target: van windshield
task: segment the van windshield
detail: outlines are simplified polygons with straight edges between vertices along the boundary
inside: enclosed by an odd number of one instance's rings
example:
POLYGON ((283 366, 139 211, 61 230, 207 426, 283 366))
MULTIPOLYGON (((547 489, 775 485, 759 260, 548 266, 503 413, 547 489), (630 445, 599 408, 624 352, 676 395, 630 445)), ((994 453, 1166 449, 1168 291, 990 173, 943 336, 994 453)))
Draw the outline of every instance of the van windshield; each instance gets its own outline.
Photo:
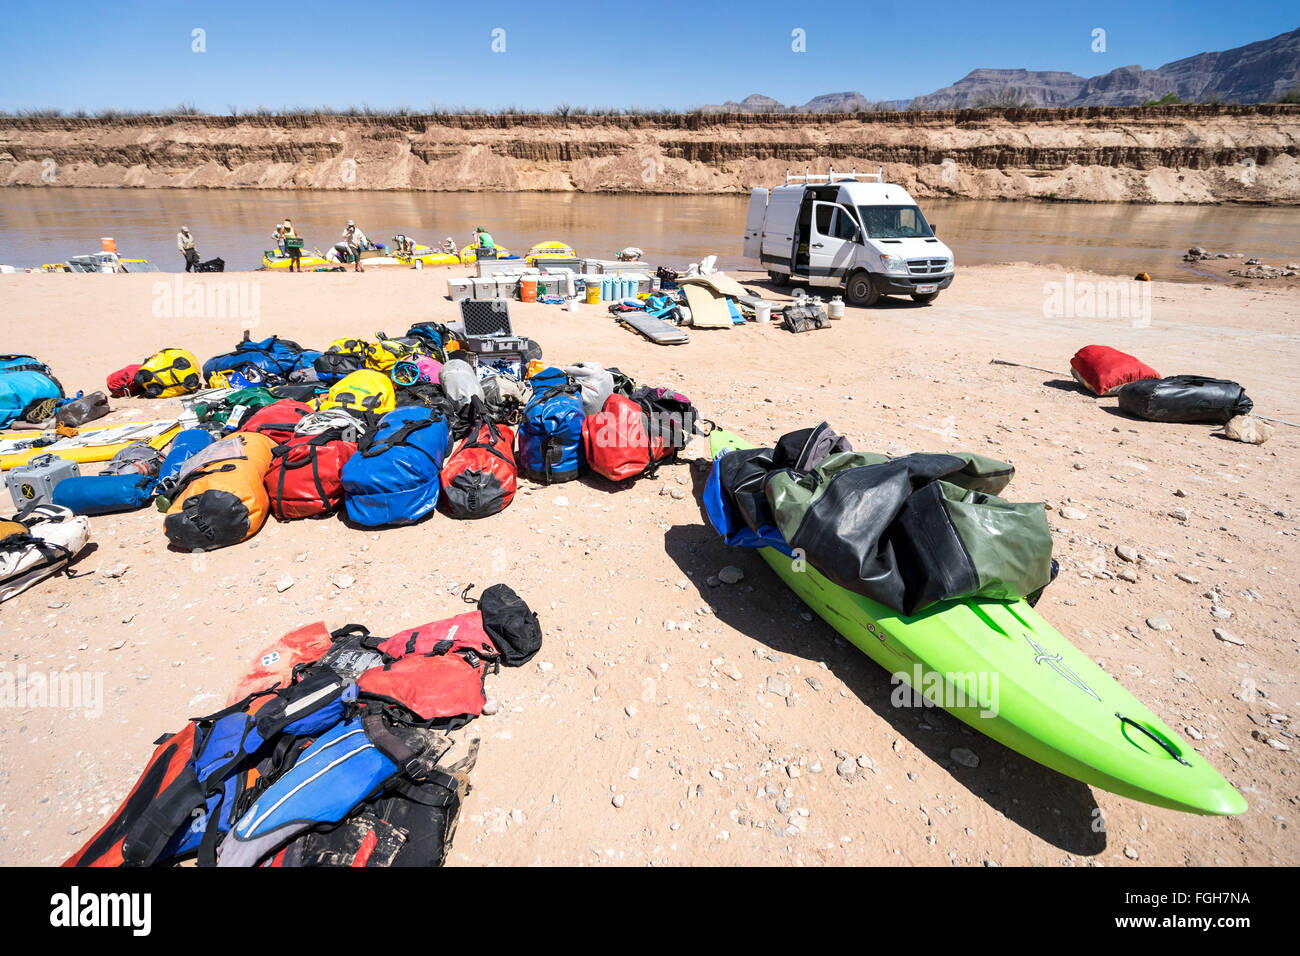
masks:
POLYGON ((932 238, 934 233, 917 206, 879 205, 881 206, 857 206, 859 215, 869 237, 883 239, 932 238))

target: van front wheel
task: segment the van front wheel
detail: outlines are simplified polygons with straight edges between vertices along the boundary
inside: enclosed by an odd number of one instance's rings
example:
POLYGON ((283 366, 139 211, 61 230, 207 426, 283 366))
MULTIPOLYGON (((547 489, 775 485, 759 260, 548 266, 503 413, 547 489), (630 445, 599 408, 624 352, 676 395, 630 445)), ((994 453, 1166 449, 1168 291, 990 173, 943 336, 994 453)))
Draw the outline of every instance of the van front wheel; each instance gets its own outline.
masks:
POLYGON ((881 296, 871 281, 869 273, 860 271, 851 275, 846 283, 845 290, 845 299, 849 305, 857 307, 869 307, 875 305, 881 296))

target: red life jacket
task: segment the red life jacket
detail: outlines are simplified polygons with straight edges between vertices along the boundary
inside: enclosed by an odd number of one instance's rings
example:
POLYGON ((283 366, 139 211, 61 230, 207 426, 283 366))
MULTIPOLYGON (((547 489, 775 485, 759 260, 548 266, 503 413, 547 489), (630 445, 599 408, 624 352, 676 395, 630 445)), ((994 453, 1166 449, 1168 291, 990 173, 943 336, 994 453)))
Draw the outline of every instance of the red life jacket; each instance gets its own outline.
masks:
POLYGON ((394 660, 363 672, 356 683, 361 694, 400 707, 420 722, 451 721, 456 725, 481 713, 485 700, 483 684, 489 665, 495 666, 500 653, 483 626, 481 613, 477 610, 403 631, 378 644, 378 650, 394 660))
POLYGON ((460 518, 478 518, 493 515, 505 509, 513 499, 517 484, 517 467, 513 452, 514 434, 511 428, 483 420, 473 428, 468 436, 455 446, 443 465, 440 474, 442 498, 452 516, 460 518))
POLYGON ((134 363, 109 374, 106 379, 106 384, 111 396, 116 397, 127 397, 142 393, 142 389, 136 383, 135 376, 142 366, 134 363))
POLYGON ((314 411, 308 404, 291 399, 282 399, 258 410, 246 419, 239 428, 238 432, 256 432, 265 435, 278 445, 288 443, 294 436, 294 428, 302 418, 314 411))
POLYGON ((673 454, 675 450, 665 445, 661 436, 648 436, 642 406, 619 394, 611 394, 601 411, 587 417, 583 422, 582 435, 586 460, 592 470, 612 481, 622 481, 652 472, 659 462, 673 454))
POLYGON ((61 865, 65 867, 119 867, 125 865, 122 847, 131 827, 145 810, 166 790, 174 785, 189 766, 193 757, 195 724, 190 720, 181 731, 162 740, 131 791, 106 824, 78 851, 61 865))
POLYGON ((481 713, 486 702, 483 684, 487 669, 487 661, 472 654, 444 653, 405 657, 389 665, 369 669, 358 678, 357 685, 361 695, 408 712, 414 720, 421 722, 450 721, 450 726, 458 726, 481 713))
POLYGON ((227 705, 233 705, 254 693, 275 686, 286 687, 290 684, 294 669, 299 665, 317 661, 331 646, 333 638, 323 622, 314 622, 290 632, 282 637, 274 644, 255 655, 252 667, 237 684, 227 700, 227 705))
POLYGON ((412 655, 427 655, 437 653, 458 653, 465 650, 471 650, 480 657, 494 659, 500 654, 483 625, 480 611, 474 610, 453 617, 402 631, 378 644, 377 649, 395 660, 412 655))
POLYGON ((281 521, 324 515, 338 508, 344 500, 344 491, 341 479, 341 469, 357 450, 356 443, 341 440, 336 432, 327 431, 316 435, 295 436, 273 449, 271 464, 264 479, 272 513, 281 521))

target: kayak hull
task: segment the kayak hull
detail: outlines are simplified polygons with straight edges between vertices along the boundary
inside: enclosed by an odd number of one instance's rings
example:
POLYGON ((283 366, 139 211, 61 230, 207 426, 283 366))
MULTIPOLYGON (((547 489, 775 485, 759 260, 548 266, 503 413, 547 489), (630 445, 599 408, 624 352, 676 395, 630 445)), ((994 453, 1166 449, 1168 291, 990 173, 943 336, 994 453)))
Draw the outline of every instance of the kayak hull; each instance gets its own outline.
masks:
MULTIPOLYGON (((1005 602, 980 599, 943 602, 909 617, 839 586, 813 568, 772 548, 758 549, 766 564, 818 615, 863 652, 918 693, 978 731, 1029 758, 1077 780, 1122 796, 1169 809, 1204 814, 1231 815, 1248 809, 1245 800, 1202 756, 1023 601, 1005 602)), ((710 436, 712 454, 752 446, 726 430, 714 429, 710 436)))

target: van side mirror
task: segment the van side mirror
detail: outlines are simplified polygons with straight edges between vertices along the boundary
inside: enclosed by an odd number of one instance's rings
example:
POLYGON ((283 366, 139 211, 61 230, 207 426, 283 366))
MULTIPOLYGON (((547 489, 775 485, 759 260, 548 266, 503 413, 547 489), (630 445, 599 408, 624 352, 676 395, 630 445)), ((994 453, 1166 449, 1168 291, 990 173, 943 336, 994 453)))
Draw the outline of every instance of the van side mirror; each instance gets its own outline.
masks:
POLYGON ((937 235, 938 229, 937 224, 931 223, 930 226, 933 234, 937 235))

